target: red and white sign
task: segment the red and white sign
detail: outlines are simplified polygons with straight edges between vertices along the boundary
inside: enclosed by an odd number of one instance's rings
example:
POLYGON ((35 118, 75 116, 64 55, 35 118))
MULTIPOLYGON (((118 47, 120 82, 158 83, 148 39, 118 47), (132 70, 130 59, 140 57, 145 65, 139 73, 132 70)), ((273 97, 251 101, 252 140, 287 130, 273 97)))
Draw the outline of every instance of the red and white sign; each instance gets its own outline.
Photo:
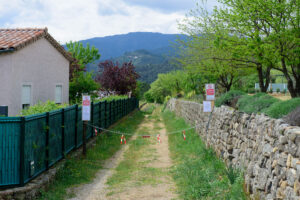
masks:
POLYGON ((82 120, 85 121, 90 121, 91 107, 91 103, 90 96, 83 95, 82 100, 82 120))
POLYGON ((206 94, 206 100, 210 101, 215 99, 215 84, 205 84, 206 94))

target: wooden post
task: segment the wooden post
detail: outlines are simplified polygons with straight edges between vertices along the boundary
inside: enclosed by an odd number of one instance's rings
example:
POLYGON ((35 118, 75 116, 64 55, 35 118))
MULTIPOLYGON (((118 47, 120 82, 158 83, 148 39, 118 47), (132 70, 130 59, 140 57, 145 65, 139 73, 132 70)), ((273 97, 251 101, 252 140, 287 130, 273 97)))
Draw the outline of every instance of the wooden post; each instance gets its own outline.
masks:
POLYGON ((20 177, 19 182, 20 186, 23 186, 24 184, 24 160, 25 154, 24 156, 25 152, 25 117, 21 117, 21 122, 20 139, 20 164, 19 179, 20 177))
POLYGON ((104 128, 107 128, 107 101, 102 102, 104 103, 104 128))
POLYGON ((50 130, 49 121, 50 115, 48 111, 46 114, 46 136, 45 147, 46 161, 45 159, 46 170, 50 169, 49 168, 49 128, 50 130))
POLYGON ((74 149, 77 149, 77 145, 79 144, 77 144, 78 136, 77 132, 78 130, 78 106, 76 103, 75 110, 75 143, 74 141, 75 146, 74 149))
POLYGON ((83 133, 82 137, 83 141, 83 151, 82 152, 84 157, 86 157, 86 140, 87 126, 88 121, 83 121, 83 133))
MULTIPOLYGON (((94 125, 94 104, 95 103, 91 102, 91 124, 94 125)), ((92 127, 91 129, 91 137, 95 136, 94 135, 94 132, 92 127)))
POLYGON ((62 112, 62 125, 61 123, 62 130, 61 135, 62 133, 62 156, 64 159, 65 153, 65 111, 63 107, 62 112))

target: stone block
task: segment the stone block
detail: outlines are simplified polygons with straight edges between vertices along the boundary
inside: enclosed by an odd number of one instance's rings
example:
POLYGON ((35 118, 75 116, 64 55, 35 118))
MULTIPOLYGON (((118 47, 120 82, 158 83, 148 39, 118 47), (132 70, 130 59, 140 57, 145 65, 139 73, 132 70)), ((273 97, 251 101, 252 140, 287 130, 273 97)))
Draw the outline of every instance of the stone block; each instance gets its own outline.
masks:
POLYGON ((263 146, 263 150, 262 151, 264 156, 269 157, 270 157, 273 150, 272 146, 268 143, 263 146))
POLYGON ((284 135, 282 136, 280 136, 279 139, 280 144, 287 144, 288 140, 288 137, 284 135))
POLYGON ((287 177, 287 182, 289 186, 293 187, 294 185, 295 180, 297 179, 296 174, 296 170, 292 169, 288 169, 286 175, 287 173, 287 175, 286 179, 287 177))

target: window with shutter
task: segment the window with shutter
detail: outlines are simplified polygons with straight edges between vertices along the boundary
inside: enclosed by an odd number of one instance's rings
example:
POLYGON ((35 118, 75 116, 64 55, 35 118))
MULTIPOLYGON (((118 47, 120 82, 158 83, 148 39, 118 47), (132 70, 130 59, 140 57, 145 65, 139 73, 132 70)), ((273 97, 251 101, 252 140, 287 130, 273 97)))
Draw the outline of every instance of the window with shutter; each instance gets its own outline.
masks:
POLYGON ((60 104, 62 103, 62 85, 56 85, 55 92, 55 103, 60 104))
POLYGON ((25 109, 29 107, 31 103, 31 85, 23 85, 22 88, 22 108, 25 109))

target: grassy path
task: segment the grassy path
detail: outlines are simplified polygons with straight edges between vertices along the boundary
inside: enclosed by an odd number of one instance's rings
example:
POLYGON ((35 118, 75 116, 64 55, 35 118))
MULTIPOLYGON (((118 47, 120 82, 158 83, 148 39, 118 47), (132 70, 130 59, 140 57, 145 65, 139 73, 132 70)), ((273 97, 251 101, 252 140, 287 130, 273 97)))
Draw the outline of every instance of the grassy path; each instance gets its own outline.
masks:
POLYGON ((129 148, 125 151, 123 159, 115 169, 113 175, 107 180, 107 185, 103 191, 106 195, 106 199, 111 200, 115 200, 119 199, 122 200, 133 199, 146 200, 158 199, 165 200, 177 198, 175 185, 170 175, 169 171, 173 161, 170 159, 168 145, 168 139, 164 125, 160 118, 160 109, 155 109, 152 115, 147 115, 145 119, 141 124, 135 135, 129 143, 129 148), (160 134, 161 143, 158 142, 156 137, 144 138, 139 135, 154 134, 160 134))

